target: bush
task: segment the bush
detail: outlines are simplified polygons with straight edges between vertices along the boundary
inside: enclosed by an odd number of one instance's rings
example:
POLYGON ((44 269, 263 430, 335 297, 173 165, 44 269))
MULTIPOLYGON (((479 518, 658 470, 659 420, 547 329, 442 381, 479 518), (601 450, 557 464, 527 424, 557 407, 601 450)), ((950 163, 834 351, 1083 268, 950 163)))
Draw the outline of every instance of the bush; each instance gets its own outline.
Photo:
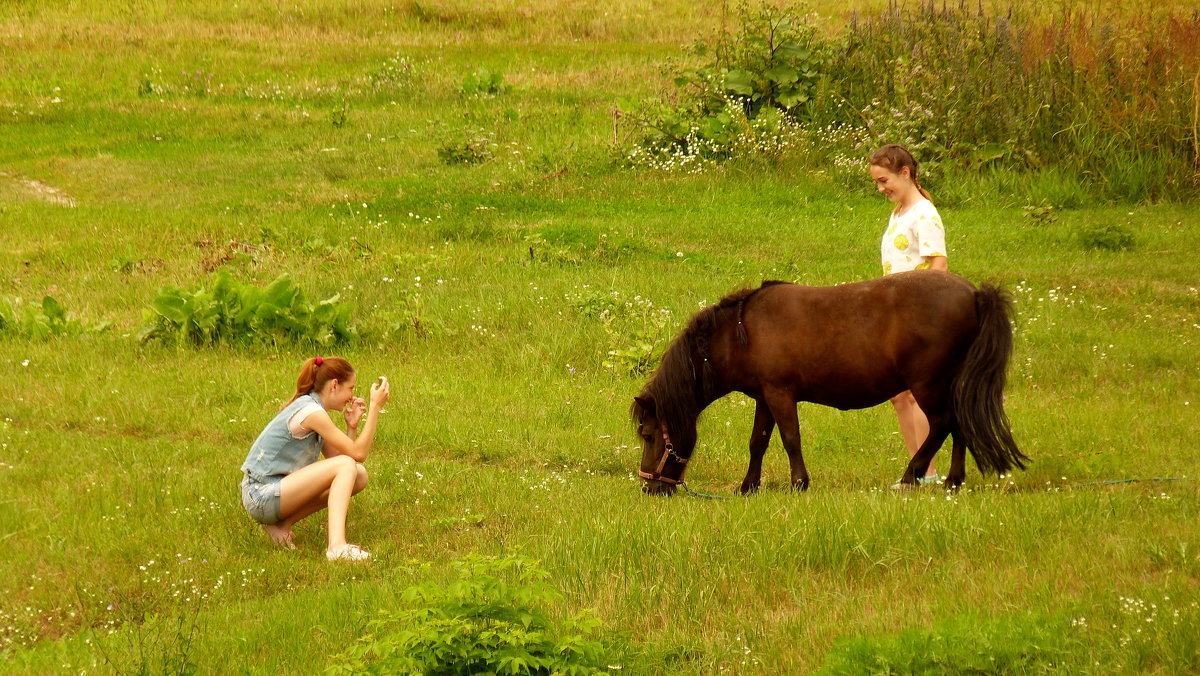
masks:
POLYGON ((0 297, 0 335, 9 335, 17 337, 44 340, 54 337, 77 336, 85 333, 102 331, 108 328, 109 323, 85 324, 71 313, 67 312, 57 300, 50 296, 45 296, 40 304, 23 302, 20 298, 10 297, 0 297))
POLYGON ((744 4, 739 9, 739 30, 718 32, 713 45, 697 45, 695 54, 708 62, 696 67, 676 69, 673 83, 682 89, 681 103, 674 105, 644 105, 629 99, 621 101, 621 115, 644 133, 626 159, 630 164, 670 169, 703 170, 704 164, 749 154, 773 156, 796 145, 799 120, 806 120, 811 100, 817 95, 825 60, 830 56, 827 44, 816 37, 816 29, 793 11, 766 9, 753 10, 744 4))
POLYGON ((807 133, 795 121, 772 108, 753 118, 747 117, 743 103, 733 96, 723 101, 723 108, 701 116, 640 112, 627 101, 628 110, 622 112, 628 116, 642 115, 643 122, 649 130, 644 140, 627 151, 623 159, 626 165, 689 173, 700 173, 720 163, 734 158, 752 156, 775 161, 807 143, 807 133))
POLYGON ((385 61, 368 75, 368 79, 373 90, 391 93, 411 89, 416 85, 419 70, 416 62, 411 58, 398 54, 385 61))
POLYGON ((400 289, 398 299, 387 307, 374 311, 364 325, 360 326, 359 337, 380 346, 393 346, 408 334, 420 339, 440 338, 456 335, 457 331, 447 326, 440 320, 430 316, 426 311, 423 298, 420 293, 412 289, 400 289))
POLYGON ((605 292, 589 288, 582 292, 567 294, 564 299, 580 316, 599 321, 607 338, 607 344, 601 356, 601 364, 604 369, 621 376, 645 376, 656 368, 673 337, 673 317, 670 309, 657 307, 651 300, 640 295, 627 299, 616 291, 605 292))
POLYGON ((460 134, 454 135, 443 132, 440 136, 437 151, 439 159, 444 165, 472 165, 484 163, 494 158, 497 147, 494 137, 494 133, 477 127, 466 127, 460 134))
MULTIPOLYGON (((713 60, 697 68, 681 70, 675 77, 675 84, 691 91, 702 111, 712 113, 724 107, 725 101, 731 98, 741 104, 747 117, 753 118, 770 109, 776 109, 802 119, 809 108, 808 104, 815 96, 830 53, 827 42, 817 38, 816 28, 793 10, 768 8, 751 9, 747 4, 738 9, 740 25, 738 32, 721 31, 712 50, 713 60)), ((710 51, 705 45, 695 48, 699 56, 706 56, 710 51)))
POLYGON ((1075 232, 1076 237, 1082 247, 1086 249, 1113 251, 1125 251, 1133 248, 1135 241, 1134 235, 1128 226, 1117 223, 1087 223, 1076 227, 1075 232))
POLYGON ((444 586, 431 582, 406 589, 403 599, 417 607, 398 611, 384 611, 370 623, 369 632, 345 652, 334 657, 326 672, 331 675, 356 674, 423 674, 427 675, 510 674, 547 674, 581 675, 607 673, 605 645, 591 636, 599 629, 599 621, 582 614, 555 623, 542 606, 558 602, 562 597, 544 582, 549 575, 528 558, 513 556, 503 558, 472 555, 453 564, 458 579, 444 586))
POLYGON ((512 90, 512 86, 505 83, 503 73, 490 71, 484 67, 476 72, 465 76, 459 87, 460 92, 467 96, 495 96, 507 93, 512 90))
POLYGON ((338 302, 338 294, 313 305, 308 303, 303 292, 284 274, 264 288, 236 282, 223 270, 216 275, 211 291, 201 288, 191 291, 176 287, 162 287, 144 314, 145 323, 138 336, 142 342, 157 341, 196 346, 231 344, 302 342, 329 345, 350 341, 355 335, 349 324, 351 310, 348 304, 338 302))

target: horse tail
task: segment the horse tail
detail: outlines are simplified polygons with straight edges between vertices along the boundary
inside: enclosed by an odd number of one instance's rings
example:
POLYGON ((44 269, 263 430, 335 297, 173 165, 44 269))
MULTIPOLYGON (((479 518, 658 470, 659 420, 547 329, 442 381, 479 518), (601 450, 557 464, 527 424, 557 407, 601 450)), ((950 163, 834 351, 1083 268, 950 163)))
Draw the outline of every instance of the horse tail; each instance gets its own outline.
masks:
POLYGON ((1029 458, 1021 453, 1013 439, 1003 405, 1003 394, 1006 383, 1008 363, 1013 349, 1012 324, 1012 300, 1007 292, 988 284, 982 284, 975 294, 979 330, 953 383, 953 400, 957 426, 979 469, 985 476, 990 472, 1002 476, 1015 466, 1024 469, 1029 458))

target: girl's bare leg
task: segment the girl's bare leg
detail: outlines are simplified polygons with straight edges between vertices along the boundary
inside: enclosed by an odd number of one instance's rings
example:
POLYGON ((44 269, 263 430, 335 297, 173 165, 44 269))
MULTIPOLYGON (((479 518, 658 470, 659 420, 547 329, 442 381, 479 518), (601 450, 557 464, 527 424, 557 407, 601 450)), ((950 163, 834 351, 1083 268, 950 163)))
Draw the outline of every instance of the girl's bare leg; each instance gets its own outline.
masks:
POLYGON ((328 546, 329 550, 336 550, 346 546, 345 523, 350 498, 360 484, 365 488, 365 471, 349 456, 339 455, 313 463, 285 477, 281 484, 280 521, 276 525, 290 533, 291 525, 323 508, 329 509, 328 546))
MULTIPOLYGON (((275 525, 289 532, 294 525, 316 512, 326 508, 328 503, 328 489, 320 495, 301 506, 288 516, 282 519, 275 525)), ((357 464, 357 475, 352 494, 357 494, 365 488, 368 482, 368 473, 363 465, 357 464)))

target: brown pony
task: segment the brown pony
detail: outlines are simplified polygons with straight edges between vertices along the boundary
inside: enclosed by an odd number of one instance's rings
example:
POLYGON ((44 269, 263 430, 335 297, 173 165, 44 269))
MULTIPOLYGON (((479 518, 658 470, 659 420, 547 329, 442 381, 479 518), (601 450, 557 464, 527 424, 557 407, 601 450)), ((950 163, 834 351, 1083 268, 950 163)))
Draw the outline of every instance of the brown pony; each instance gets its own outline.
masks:
POLYGON ((634 401, 631 413, 644 446, 639 475, 647 493, 674 493, 695 448, 697 418, 710 403, 735 390, 757 401, 748 470, 739 490, 744 493, 759 489, 762 459, 776 424, 789 459, 792 485, 804 491, 811 481, 802 456, 796 403, 803 400, 845 410, 875 406, 908 389, 929 419, 930 434, 907 466, 901 483, 915 486, 948 435, 953 437, 951 464, 944 487, 957 488, 965 479, 965 449, 969 449, 981 473, 1003 474, 1029 460, 1015 445, 1002 404, 1007 365, 1012 351, 1011 300, 1005 292, 985 283, 978 289, 957 274, 918 270, 835 287, 808 287, 767 280, 759 289, 743 289, 698 312, 668 348, 658 369, 634 401))

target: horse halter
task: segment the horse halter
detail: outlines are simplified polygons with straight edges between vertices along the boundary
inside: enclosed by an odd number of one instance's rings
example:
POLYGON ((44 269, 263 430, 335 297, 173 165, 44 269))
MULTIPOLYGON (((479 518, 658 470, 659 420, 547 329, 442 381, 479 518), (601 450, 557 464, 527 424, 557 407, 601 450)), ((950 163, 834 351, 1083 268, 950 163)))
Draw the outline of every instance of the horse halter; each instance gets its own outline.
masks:
POLYGON ((646 472, 639 469, 639 476, 644 479, 658 481, 674 485, 679 484, 683 482, 683 474, 686 469, 689 458, 683 458, 675 453, 669 434, 667 425, 665 423, 661 425, 661 434, 665 444, 664 451, 658 463, 657 467, 653 473, 646 472), (682 466, 678 480, 661 475, 669 456, 682 466))

